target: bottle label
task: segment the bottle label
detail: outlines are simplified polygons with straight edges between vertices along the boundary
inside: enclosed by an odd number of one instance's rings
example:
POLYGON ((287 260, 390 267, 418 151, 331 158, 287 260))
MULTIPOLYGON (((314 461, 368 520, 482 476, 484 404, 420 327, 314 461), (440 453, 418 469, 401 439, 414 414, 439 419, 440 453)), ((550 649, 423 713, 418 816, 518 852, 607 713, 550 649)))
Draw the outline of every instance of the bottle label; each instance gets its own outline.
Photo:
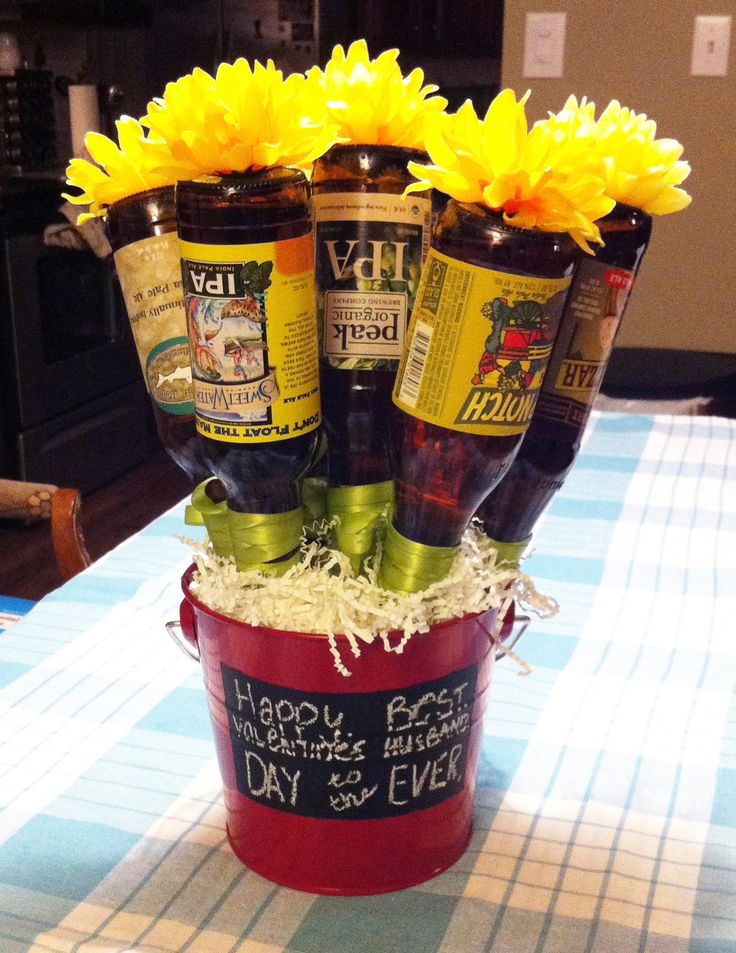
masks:
POLYGON ((192 378, 187 337, 177 234, 172 232, 131 243, 115 252, 114 259, 138 355, 149 394, 163 412, 175 415, 185 415, 194 413, 192 378))
POLYGON ((585 424, 599 389, 634 279, 634 273, 628 270, 614 267, 587 257, 580 261, 570 293, 561 329, 539 399, 537 414, 577 427, 585 424))
POLYGON ((420 280, 421 267, 429 249, 431 204, 430 199, 412 196, 405 200, 398 195, 381 193, 324 193, 313 196, 317 254, 316 271, 322 356, 334 367, 345 369, 395 369, 404 349, 407 325, 420 280))
POLYGON ((233 443, 260 443, 289 439, 317 429, 321 420, 312 238, 311 234, 285 241, 239 245, 211 245, 180 241, 187 321, 192 362, 197 431, 210 439, 233 443))
POLYGON ((499 272, 464 263, 431 249, 425 266, 410 326, 407 349, 399 370, 394 391, 394 403, 408 414, 456 431, 503 436, 523 433, 529 425, 552 348, 571 278, 549 279, 499 272))

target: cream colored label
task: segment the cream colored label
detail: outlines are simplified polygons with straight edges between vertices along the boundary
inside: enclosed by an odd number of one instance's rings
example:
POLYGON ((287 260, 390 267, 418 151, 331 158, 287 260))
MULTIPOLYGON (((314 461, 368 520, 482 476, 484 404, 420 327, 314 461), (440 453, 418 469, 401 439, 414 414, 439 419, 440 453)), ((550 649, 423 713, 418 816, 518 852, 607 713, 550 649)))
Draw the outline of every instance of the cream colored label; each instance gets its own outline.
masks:
POLYGON ((455 430, 492 435, 511 435, 525 432, 532 416, 556 334, 570 279, 546 279, 499 272, 460 262, 432 249, 425 266, 410 326, 407 347, 394 390, 394 403, 412 416, 455 430))
POLYGON ((332 366, 345 369, 395 368, 404 350, 408 317, 414 304, 421 273, 421 267, 429 249, 431 204, 428 198, 411 196, 405 200, 398 195, 379 193, 346 193, 319 193, 313 197, 316 232, 316 273, 323 354, 332 366))
POLYGON ((541 416, 548 417, 577 426, 585 422, 600 388, 613 345, 634 279, 633 273, 627 269, 617 268, 586 257, 579 264, 570 293, 561 330, 540 395, 537 413, 541 416))
POLYGON ((312 237, 308 235, 280 242, 239 245, 206 245, 180 242, 193 373, 197 431, 213 440, 236 443, 269 442, 290 438, 315 429, 320 423, 319 368, 314 290, 312 237))
POLYGON ((193 414, 192 380, 187 339, 178 240, 176 232, 139 240, 120 249, 113 255, 133 335, 147 388, 156 403, 166 412, 177 414, 193 414))

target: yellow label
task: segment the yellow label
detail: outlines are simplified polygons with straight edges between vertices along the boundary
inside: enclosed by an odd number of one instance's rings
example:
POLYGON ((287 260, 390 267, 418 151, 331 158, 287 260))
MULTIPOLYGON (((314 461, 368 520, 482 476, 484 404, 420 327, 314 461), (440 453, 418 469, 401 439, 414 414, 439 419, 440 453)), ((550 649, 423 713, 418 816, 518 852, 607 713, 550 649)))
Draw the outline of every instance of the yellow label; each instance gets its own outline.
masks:
POLYGON ((181 241, 180 246, 193 376, 197 431, 213 440, 236 443, 259 443, 288 439, 316 429, 320 422, 318 347, 314 286, 312 234, 280 242, 239 245, 207 245, 181 241))
POLYGON ((134 242, 118 250, 114 256, 117 271, 147 389, 158 405, 166 412, 176 414, 189 414, 193 412, 192 379, 187 342, 187 334, 177 234, 173 232, 134 242))
POLYGON ((512 435, 525 432, 534 410, 562 312, 571 278, 547 279, 499 272, 460 262, 432 249, 425 265, 409 329, 407 349, 402 360, 394 392, 394 403, 410 415, 454 430, 487 435, 512 435))

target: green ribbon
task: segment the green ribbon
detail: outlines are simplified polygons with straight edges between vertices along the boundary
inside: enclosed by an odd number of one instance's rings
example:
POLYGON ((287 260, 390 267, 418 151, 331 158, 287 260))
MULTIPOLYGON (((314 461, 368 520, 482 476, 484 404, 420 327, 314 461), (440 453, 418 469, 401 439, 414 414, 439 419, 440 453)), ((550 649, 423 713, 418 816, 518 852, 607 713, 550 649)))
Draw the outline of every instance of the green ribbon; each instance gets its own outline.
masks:
POLYGON ((460 546, 448 547, 432 546, 415 542, 403 536, 389 523, 387 529, 382 560, 378 575, 378 585, 382 588, 398 592, 414 593, 422 591, 432 584, 445 578, 450 570, 460 546))
POLYGON ((520 541, 515 541, 507 542, 495 540, 489 537, 490 541, 497 552, 496 565, 500 567, 505 566, 509 568, 518 569, 520 565, 521 558, 532 537, 531 535, 520 541))
POLYGON ((202 526, 205 524, 201 513, 190 504, 185 507, 184 521, 186 525, 195 526, 202 526))
POLYGON ((229 510, 228 517, 233 553, 238 570, 245 571, 256 569, 274 575, 280 575, 298 561, 304 514, 302 507, 284 513, 270 514, 245 513, 229 510))
POLYGON ((349 557, 355 573, 361 572, 364 559, 374 551, 377 526, 387 507, 393 501, 393 481, 386 481, 378 483, 352 486, 335 486, 327 488, 326 509, 328 517, 338 516, 338 522, 333 531, 334 546, 349 557))
POLYGON ((233 550, 228 517, 228 509, 226 501, 216 502, 211 499, 207 492, 207 485, 217 478, 213 477, 199 484, 192 493, 191 502, 185 509, 185 524, 190 525, 204 525, 216 553, 221 556, 229 556, 233 554, 233 550))
POLYGON ((325 519, 327 512, 326 496, 327 492, 327 483, 325 479, 314 477, 308 477, 303 480, 302 485, 303 521, 306 530, 313 530, 318 523, 325 519))

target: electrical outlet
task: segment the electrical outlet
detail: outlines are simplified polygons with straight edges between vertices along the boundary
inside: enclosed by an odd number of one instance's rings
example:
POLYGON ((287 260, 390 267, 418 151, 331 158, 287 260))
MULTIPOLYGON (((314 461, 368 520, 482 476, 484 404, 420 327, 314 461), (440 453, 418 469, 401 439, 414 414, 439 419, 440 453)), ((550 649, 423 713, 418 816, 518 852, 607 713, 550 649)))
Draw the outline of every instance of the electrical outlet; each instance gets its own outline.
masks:
POLYGON ((731 15, 700 15, 695 17, 691 65, 691 76, 727 76, 728 66, 731 26, 731 15))
POLYGON ((562 77, 566 26, 566 12, 529 12, 526 16, 526 24, 523 69, 523 77, 562 77))

